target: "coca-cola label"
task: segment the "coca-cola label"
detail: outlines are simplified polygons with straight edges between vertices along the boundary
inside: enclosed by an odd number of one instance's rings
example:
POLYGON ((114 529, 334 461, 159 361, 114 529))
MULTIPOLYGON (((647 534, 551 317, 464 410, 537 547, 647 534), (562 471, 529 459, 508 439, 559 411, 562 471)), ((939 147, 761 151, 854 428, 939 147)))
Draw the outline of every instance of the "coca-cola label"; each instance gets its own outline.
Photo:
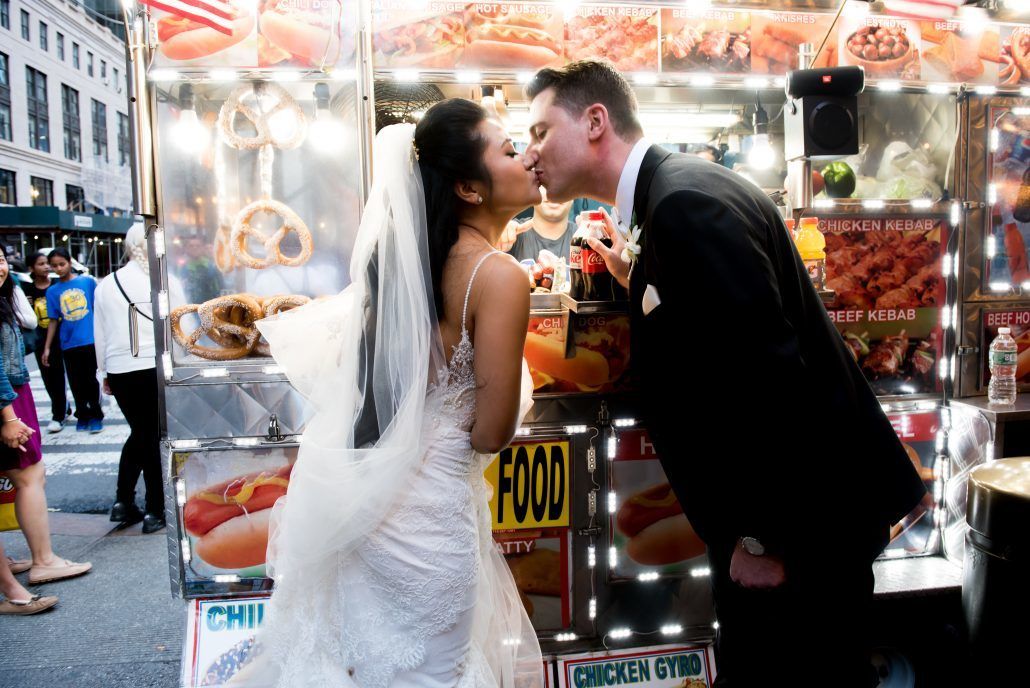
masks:
POLYGON ((1017 352, 1000 350, 991 351, 991 366, 1013 366, 1017 365, 1018 359, 1017 352))
POLYGON ((582 269, 582 248, 579 246, 572 246, 570 250, 569 267, 571 269, 582 269))
POLYGON ((598 252, 588 248, 583 248, 581 260, 583 273, 588 274, 606 273, 608 270, 603 258, 598 252))

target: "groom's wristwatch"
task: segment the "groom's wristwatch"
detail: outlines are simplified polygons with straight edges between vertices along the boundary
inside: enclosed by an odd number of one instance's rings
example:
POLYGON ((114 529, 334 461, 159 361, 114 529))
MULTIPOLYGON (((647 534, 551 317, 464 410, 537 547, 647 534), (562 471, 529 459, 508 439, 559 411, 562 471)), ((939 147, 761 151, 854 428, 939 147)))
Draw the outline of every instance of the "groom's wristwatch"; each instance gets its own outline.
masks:
POLYGON ((766 549, 762 543, 758 539, 751 537, 743 537, 740 541, 743 548, 747 553, 756 556, 764 556, 766 553, 766 549))

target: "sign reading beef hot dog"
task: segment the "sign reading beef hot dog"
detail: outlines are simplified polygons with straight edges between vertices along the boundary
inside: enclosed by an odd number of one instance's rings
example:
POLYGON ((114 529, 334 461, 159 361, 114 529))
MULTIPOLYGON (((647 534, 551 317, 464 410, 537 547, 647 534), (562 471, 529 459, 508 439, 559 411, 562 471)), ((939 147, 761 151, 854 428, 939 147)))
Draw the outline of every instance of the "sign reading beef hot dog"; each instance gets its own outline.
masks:
POLYGON ((566 439, 527 443, 515 443, 495 456, 485 471, 485 477, 494 489, 490 504, 494 531, 548 528, 570 525, 570 442, 566 439))

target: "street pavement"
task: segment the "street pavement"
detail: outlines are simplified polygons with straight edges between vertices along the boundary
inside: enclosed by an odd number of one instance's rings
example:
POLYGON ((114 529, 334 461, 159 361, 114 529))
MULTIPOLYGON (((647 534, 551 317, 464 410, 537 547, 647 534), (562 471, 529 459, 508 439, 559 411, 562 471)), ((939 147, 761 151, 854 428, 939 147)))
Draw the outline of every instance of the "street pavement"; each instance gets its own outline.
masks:
MULTIPOLYGON (((106 515, 113 500, 121 445, 128 435, 128 427, 113 399, 105 399, 105 430, 97 435, 75 432, 74 421, 59 434, 47 435, 44 424, 50 420, 50 404, 37 371, 32 370, 31 385, 43 431, 43 451, 47 469, 47 492, 54 548, 60 557, 93 563, 93 571, 82 577, 29 588, 34 592, 61 598, 55 609, 31 617, 0 617, 0 645, 3 649, 4 666, 0 674, 0 688, 59 686, 70 688, 173 688, 177 687, 186 619, 186 603, 172 596, 169 583, 166 532, 143 536, 139 524, 117 531, 106 515)), ((0 534, 7 555, 28 559, 28 550, 20 530, 0 534)), ((137 502, 142 509, 143 489, 141 480, 137 489, 137 502)), ((27 573, 17 576, 27 586, 27 573)))

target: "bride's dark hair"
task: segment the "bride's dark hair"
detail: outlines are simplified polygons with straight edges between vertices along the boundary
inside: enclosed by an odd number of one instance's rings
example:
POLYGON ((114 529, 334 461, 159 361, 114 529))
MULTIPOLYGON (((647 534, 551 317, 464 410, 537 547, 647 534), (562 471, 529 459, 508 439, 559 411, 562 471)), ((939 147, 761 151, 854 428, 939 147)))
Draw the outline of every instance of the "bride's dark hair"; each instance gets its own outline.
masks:
POLYGON ((465 203, 455 194, 455 184, 462 181, 490 183, 490 176, 483 159, 487 142, 477 129, 487 117, 487 112, 475 102, 458 97, 441 101, 429 108, 416 127, 414 135, 426 204, 430 266, 437 318, 443 318, 443 294, 441 286, 443 267, 458 237, 458 224, 460 209, 465 203))

